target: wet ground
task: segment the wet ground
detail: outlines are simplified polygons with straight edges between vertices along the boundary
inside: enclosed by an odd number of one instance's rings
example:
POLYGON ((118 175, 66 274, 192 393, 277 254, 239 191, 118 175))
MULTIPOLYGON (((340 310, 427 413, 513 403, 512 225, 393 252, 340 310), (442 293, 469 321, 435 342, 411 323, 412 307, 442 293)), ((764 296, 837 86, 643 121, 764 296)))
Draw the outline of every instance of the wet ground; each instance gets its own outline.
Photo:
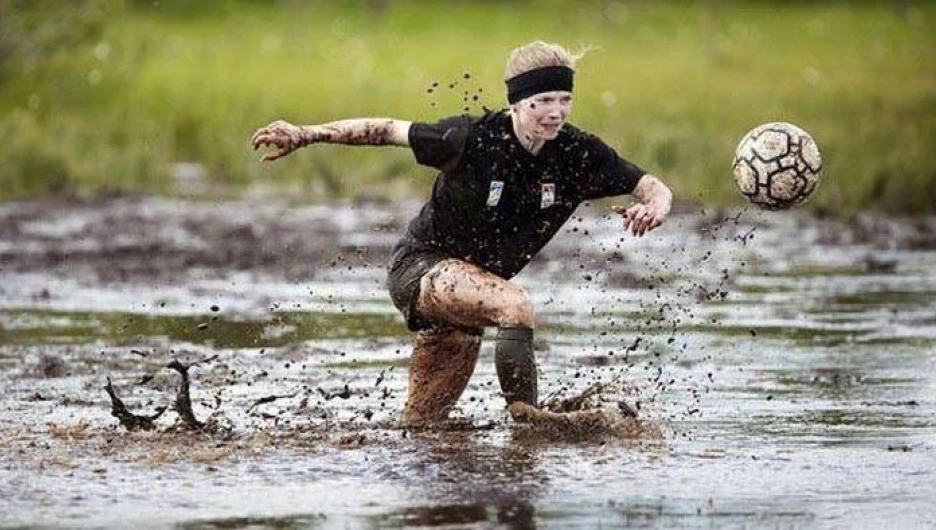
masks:
POLYGON ((593 406, 625 404, 638 411, 641 430, 568 436, 512 424, 497 393, 490 341, 485 342, 477 371, 450 424, 431 430, 400 429, 395 422, 406 392, 407 335, 383 288, 387 251, 419 205, 368 203, 308 207, 285 202, 199 203, 121 197, 83 202, 0 203, 0 527, 359 528, 390 527, 508 528, 709 527, 924 528, 936 522, 936 263, 936 219, 859 218, 849 225, 796 212, 712 211, 684 207, 664 228, 640 240, 620 233, 620 221, 587 207, 517 280, 532 291, 538 312, 537 346, 543 397, 577 395, 599 382, 605 386, 593 406), (130 414, 155 417, 151 430, 128 431, 111 412, 108 379, 130 414), (178 411, 182 387, 189 391, 193 425, 178 411), (171 364, 188 369, 189 387, 171 364))

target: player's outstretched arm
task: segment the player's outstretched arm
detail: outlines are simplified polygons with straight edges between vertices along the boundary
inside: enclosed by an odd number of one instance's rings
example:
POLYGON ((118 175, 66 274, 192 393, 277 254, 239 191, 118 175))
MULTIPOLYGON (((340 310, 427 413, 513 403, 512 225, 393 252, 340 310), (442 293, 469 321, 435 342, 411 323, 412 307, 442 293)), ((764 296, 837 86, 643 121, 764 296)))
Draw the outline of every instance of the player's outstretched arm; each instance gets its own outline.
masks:
POLYGON ((300 148, 316 143, 334 143, 350 145, 380 145, 409 146, 408 135, 411 122, 387 118, 356 118, 315 125, 295 125, 283 120, 277 120, 257 130, 251 138, 251 145, 255 151, 263 147, 271 147, 276 150, 261 157, 262 162, 277 160, 300 148))
POLYGON ((647 232, 661 225, 671 210, 672 202, 672 192, 661 180, 649 174, 645 174, 639 181, 631 194, 638 202, 628 207, 612 206, 613 210, 623 216, 625 230, 630 230, 634 235, 641 236, 647 232))

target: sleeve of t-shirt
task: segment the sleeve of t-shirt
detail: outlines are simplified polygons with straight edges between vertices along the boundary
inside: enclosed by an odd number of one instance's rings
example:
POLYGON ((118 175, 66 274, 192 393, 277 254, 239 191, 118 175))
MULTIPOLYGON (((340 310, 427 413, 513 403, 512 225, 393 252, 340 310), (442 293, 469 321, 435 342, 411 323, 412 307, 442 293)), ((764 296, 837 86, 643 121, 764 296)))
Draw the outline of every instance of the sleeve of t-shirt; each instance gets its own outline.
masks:
POLYGON ((458 116, 443 119, 436 123, 427 123, 415 122, 411 125, 408 138, 410 146, 418 163, 445 171, 449 171, 456 168, 465 150, 466 140, 471 119, 467 116, 458 116))
POLYGON ((620 157, 615 150, 596 137, 590 136, 588 149, 589 159, 587 172, 590 177, 583 189, 583 199, 590 200, 632 193, 639 181, 646 173, 642 168, 620 157))

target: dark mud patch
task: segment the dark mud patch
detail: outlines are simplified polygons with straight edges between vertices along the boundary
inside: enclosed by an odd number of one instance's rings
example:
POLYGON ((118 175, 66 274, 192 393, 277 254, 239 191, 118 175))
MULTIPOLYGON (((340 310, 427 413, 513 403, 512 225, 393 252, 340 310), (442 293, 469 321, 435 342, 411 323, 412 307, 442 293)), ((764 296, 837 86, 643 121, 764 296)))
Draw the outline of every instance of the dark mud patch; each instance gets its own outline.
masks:
POLYGON ((354 217, 366 214, 352 205, 346 206, 346 213, 336 216, 334 207, 289 207, 283 204, 239 204, 183 203, 145 198, 123 197, 109 200, 73 201, 42 201, 3 204, 0 208, 0 268, 8 272, 44 271, 91 278, 99 282, 164 281, 183 279, 192 271, 249 271, 295 280, 308 279, 329 269, 344 269, 386 263, 392 240, 403 232, 403 217, 371 216, 365 221, 356 221, 354 217), (371 233, 351 241, 341 238, 347 226, 364 222, 370 227, 371 233))

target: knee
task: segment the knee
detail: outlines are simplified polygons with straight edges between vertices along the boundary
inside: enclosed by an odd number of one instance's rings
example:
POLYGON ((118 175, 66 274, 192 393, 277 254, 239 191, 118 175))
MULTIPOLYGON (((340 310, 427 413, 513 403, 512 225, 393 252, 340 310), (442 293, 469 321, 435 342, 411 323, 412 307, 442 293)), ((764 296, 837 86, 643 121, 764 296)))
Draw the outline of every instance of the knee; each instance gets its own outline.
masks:
POLYGON ((532 300, 527 290, 521 286, 512 285, 512 291, 507 298, 497 322, 498 326, 505 327, 520 327, 532 329, 534 326, 534 314, 532 300))
POLYGON ((429 352, 433 355, 439 354, 444 357, 476 355, 481 343, 481 335, 473 330, 458 328, 448 328, 443 330, 420 331, 416 335, 414 343, 414 352, 429 352))

